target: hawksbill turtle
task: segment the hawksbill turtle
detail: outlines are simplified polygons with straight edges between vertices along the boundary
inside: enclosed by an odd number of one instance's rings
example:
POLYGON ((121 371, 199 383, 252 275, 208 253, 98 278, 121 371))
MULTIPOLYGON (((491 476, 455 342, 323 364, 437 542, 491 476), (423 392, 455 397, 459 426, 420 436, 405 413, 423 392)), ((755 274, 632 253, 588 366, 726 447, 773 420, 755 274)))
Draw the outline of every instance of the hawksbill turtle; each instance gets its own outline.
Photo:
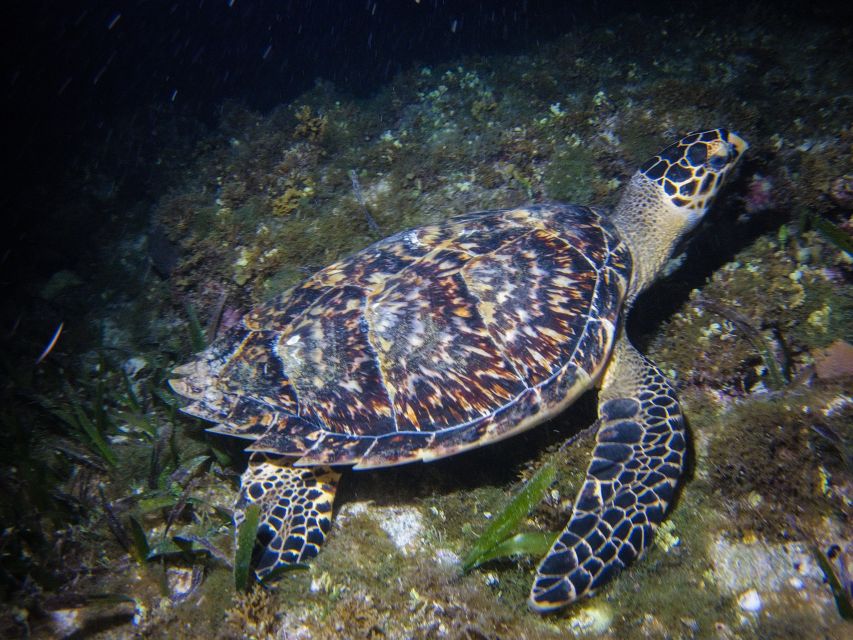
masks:
POLYGON ((646 549, 673 496, 684 466, 686 432, 677 395, 661 371, 630 344, 625 332, 625 316, 637 297, 660 273, 678 241, 697 224, 748 144, 731 130, 715 129, 690 134, 649 159, 631 178, 615 210, 555 203, 470 213, 393 235, 315 273, 302 283, 248 313, 234 328, 188 364, 175 368, 174 391, 192 401, 183 411, 217 424, 209 430, 250 440, 250 456, 234 511, 239 525, 249 503, 261 503, 261 513, 254 558, 256 575, 263 577, 285 564, 301 562, 317 554, 330 529, 339 466, 367 469, 442 458, 513 436, 562 411, 591 386, 599 387, 597 440, 569 521, 537 568, 529 605, 540 613, 555 610, 595 591, 646 549))

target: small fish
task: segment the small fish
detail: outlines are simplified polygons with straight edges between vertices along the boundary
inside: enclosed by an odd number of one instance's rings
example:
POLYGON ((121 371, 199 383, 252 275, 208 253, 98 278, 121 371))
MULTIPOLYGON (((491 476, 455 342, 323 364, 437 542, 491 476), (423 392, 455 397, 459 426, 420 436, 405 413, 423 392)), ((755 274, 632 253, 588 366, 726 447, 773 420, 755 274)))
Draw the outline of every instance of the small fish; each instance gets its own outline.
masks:
POLYGON ((62 321, 57 328, 54 333, 51 339, 47 345, 36 360, 35 363, 37 365, 41 363, 53 349, 57 343, 64 326, 64 321, 62 321))
POLYGON ((9 338, 13 337, 17 330, 20 325, 21 321, 23 317, 23 313, 20 313, 17 317, 10 331, 8 332, 6 337, 9 338))

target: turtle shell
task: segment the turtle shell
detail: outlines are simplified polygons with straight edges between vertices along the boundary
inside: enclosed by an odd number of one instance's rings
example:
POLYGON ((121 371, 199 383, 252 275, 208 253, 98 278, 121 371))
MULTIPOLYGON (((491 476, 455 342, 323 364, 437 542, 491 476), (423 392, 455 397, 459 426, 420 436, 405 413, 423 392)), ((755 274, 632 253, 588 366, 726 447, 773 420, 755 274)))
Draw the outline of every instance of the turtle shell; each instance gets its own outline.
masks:
POLYGON ((396 234, 316 273, 303 283, 248 313, 239 324, 190 363, 175 370, 182 378, 171 381, 176 392, 193 400, 185 412, 218 423, 211 430, 254 440, 248 449, 299 457, 297 465, 354 464, 362 469, 447 456, 516 434, 561 410, 599 378, 609 356, 631 270, 631 254, 600 210, 557 204, 466 214, 441 223, 396 234))

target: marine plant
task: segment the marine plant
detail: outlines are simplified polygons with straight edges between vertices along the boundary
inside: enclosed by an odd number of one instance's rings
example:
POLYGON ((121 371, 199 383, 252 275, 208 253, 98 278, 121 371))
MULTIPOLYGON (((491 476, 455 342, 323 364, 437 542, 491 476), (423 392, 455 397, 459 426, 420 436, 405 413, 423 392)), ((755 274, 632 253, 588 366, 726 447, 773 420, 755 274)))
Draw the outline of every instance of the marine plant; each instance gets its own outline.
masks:
POLYGON ((239 526, 237 532, 237 546, 234 563, 234 571, 235 587, 238 592, 246 592, 251 584, 251 559, 260 516, 260 504, 253 504, 245 509, 245 519, 239 526))
POLYGON ((825 576, 832 592, 839 615, 844 619, 849 621, 853 619, 853 594, 849 591, 850 585, 844 585, 839 578, 831 562, 821 550, 814 544, 811 547, 812 552, 825 576))
POLYGON ((840 250, 845 252, 849 256, 853 257, 853 241, 848 234, 843 231, 837 226, 818 213, 811 211, 804 211, 801 216, 800 225, 802 231, 811 226, 816 230, 840 250))
POLYGON ((466 572, 473 568, 490 560, 517 555, 533 555, 538 557, 547 552, 556 536, 556 532, 524 532, 513 534, 521 522, 541 500, 556 477, 556 469, 552 463, 548 463, 536 472, 510 501, 480 536, 462 562, 462 569, 466 572))
POLYGON ((97 385, 96 400, 92 406, 92 417, 84 408, 81 399, 69 384, 66 388, 66 399, 68 404, 64 407, 52 402, 46 398, 41 399, 43 407, 70 428, 70 434, 89 444, 94 451, 111 467, 117 467, 117 457, 105 437, 107 429, 111 424, 102 401, 103 386, 97 385))
POLYGON ((193 351, 202 351, 207 345, 207 340, 206 335, 194 307, 190 302, 185 302, 185 310, 188 322, 187 326, 190 344, 193 351))

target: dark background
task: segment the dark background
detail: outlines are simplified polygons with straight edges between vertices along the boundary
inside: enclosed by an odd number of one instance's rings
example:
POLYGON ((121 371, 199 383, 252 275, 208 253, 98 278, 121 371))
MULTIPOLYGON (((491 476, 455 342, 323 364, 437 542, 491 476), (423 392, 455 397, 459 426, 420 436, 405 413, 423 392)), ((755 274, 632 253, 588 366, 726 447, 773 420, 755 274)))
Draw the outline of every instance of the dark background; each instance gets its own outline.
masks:
MULTIPOLYGON (((695 12, 698 22, 709 13, 739 19, 739 3, 577 2, 554 0, 501 1, 397 0, 216 0, 99 2, 18 0, 4 5, 2 22, 4 49, 3 100, 7 130, 4 136, 4 188, 0 197, 4 228, 0 265, 3 285, 45 276, 63 266, 96 237, 110 211, 96 206, 99 186, 87 169, 100 164, 101 174, 113 174, 126 201, 156 200, 161 183, 154 163, 165 147, 215 125, 225 100, 236 100, 263 112, 295 97, 321 78, 354 95, 367 95, 400 71, 415 65, 451 60, 463 54, 505 52, 531 48, 578 25, 613 19, 621 13, 643 13, 653 21, 675 10, 695 12), (69 206, 80 194, 89 192, 92 206, 69 206)), ((768 2, 767 12, 786 12, 803 23, 848 20, 852 10, 830 2, 768 2)))

